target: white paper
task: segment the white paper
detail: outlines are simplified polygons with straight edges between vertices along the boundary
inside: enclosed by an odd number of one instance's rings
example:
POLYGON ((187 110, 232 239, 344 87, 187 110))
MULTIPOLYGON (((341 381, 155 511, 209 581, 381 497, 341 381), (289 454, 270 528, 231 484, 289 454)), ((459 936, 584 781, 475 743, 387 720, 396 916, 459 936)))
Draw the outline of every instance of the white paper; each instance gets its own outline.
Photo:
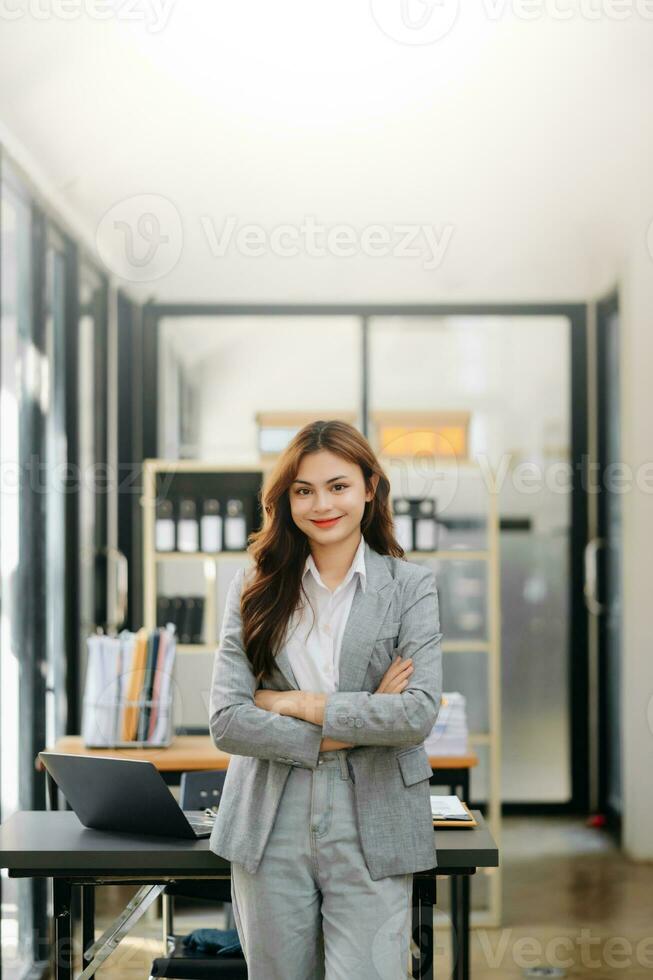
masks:
POLYGON ((433 817, 441 819, 469 819, 469 815, 456 795, 442 796, 431 794, 431 811, 433 817))
POLYGON ((425 747, 428 755, 455 756, 468 754, 468 729, 466 713, 466 698, 459 692, 444 692, 443 698, 446 702, 441 705, 435 724, 425 741, 425 747))

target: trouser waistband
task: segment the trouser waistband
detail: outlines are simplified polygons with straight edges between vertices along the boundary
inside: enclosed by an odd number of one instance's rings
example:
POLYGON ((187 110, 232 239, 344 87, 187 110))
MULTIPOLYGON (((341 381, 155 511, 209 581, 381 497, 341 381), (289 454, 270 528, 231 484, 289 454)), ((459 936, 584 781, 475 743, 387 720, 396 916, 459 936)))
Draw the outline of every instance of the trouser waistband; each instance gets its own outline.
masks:
POLYGON ((332 750, 318 753, 318 767, 339 767, 342 779, 348 779, 350 775, 350 767, 348 761, 348 750, 344 749, 332 750))

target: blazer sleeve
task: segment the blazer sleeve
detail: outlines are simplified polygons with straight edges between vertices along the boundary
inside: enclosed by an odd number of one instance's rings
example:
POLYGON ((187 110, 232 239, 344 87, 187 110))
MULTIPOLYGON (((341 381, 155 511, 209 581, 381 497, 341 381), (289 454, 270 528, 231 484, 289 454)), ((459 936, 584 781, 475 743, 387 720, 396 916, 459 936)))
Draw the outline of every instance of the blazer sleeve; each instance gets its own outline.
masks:
POLYGON ((228 592, 218 648, 214 658, 209 707, 209 725, 212 739, 217 748, 229 754, 249 756, 312 768, 316 768, 323 734, 320 726, 298 719, 262 709, 254 704, 256 680, 243 646, 240 601, 245 569, 240 569, 232 579, 228 592))
POLYGON ((433 728, 440 708, 442 691, 442 661, 438 595, 433 571, 423 566, 419 566, 419 571, 416 578, 407 583, 405 600, 408 604, 402 610, 397 652, 404 658, 413 658, 413 669, 408 686, 399 694, 378 694, 366 692, 336 692, 329 695, 325 706, 322 735, 357 745, 411 746, 421 744, 433 728))

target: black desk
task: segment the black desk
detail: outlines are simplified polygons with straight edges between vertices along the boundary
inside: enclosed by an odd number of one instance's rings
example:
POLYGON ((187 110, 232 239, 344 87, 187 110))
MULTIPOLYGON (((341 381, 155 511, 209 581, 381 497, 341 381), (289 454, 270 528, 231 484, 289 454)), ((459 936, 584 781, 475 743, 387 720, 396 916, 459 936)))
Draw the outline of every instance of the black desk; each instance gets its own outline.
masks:
MULTIPOLYGON (((119 918, 117 930, 109 937, 110 930, 94 942, 93 925, 82 916, 83 947, 89 960, 96 957, 80 976, 89 978, 113 950, 121 938, 170 881, 186 878, 229 878, 230 863, 209 851, 208 840, 187 841, 149 836, 113 834, 84 828, 72 811, 18 811, 0 825, 0 867, 6 868, 11 877, 47 877, 53 880, 54 947, 55 980, 71 980, 73 964, 71 901, 73 888, 121 883, 141 885, 138 900, 133 899, 119 918)), ((413 890, 413 936, 421 954, 413 959, 413 977, 425 980, 433 979, 433 909, 436 899, 436 875, 472 875, 480 867, 498 867, 498 849, 479 811, 473 811, 480 827, 474 829, 446 829, 437 831, 438 866, 435 870, 415 873, 413 890)))

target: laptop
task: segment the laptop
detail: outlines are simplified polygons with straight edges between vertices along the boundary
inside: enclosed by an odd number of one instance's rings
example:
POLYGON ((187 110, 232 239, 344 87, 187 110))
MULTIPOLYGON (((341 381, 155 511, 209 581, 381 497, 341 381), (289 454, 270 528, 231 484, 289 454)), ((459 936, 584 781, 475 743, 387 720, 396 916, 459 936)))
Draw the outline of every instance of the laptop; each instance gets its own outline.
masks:
POLYGON ((150 761, 98 756, 91 756, 41 751, 39 757, 83 825, 98 830, 141 834, 189 839, 210 837, 215 818, 202 811, 183 811, 156 767, 150 761))

